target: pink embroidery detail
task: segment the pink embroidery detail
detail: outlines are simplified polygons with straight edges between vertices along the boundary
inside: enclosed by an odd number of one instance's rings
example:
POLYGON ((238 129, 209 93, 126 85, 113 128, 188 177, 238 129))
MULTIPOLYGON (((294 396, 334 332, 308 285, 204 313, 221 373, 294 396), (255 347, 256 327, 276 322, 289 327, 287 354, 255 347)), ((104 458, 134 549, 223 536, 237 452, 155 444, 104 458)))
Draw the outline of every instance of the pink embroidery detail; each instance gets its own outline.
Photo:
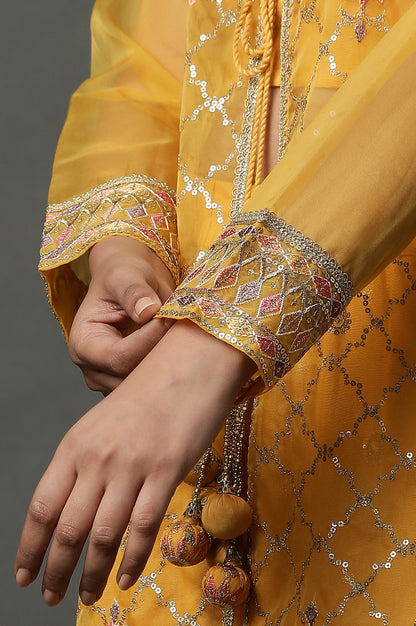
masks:
POLYGON ((57 243, 60 244, 68 237, 73 233, 75 229, 72 227, 68 227, 57 236, 56 239, 57 243))
POLYGON ((160 239, 156 233, 152 230, 148 228, 138 228, 138 230, 141 234, 147 238, 156 242, 160 242, 160 239))
POLYGON ((156 195, 169 204, 174 207, 175 205, 175 203, 170 194, 165 191, 161 190, 157 190, 155 191, 156 195))
MULTIPOLYGON (((359 0, 360 10, 360 18, 355 27, 355 31, 356 37, 358 42, 361 42, 367 34, 367 30, 365 22, 367 21, 367 17, 365 13, 365 9, 367 4, 369 0, 359 0)), ((383 4, 384 0, 377 0, 379 4, 383 4)))
POLYGON ((259 235, 258 239, 261 247, 264 252, 271 254, 283 254, 283 250, 278 239, 278 238, 270 236, 263 235, 259 235))
POLYGON ((235 299, 235 304, 242 304, 240 303, 256 300, 259 296, 261 289, 261 281, 254 281, 252 282, 243 284, 238 288, 237 295, 235 299))
POLYGON ((233 287, 236 283, 238 278, 239 270, 239 266, 236 264, 226 267, 220 271, 216 279, 214 284, 214 288, 233 287))
POLYGON ((363 19, 360 19, 355 28, 355 31, 358 42, 361 42, 367 33, 367 30, 363 19))
POLYGON ((45 247, 51 243, 52 243, 53 240, 51 236, 49 235, 45 235, 42 239, 42 244, 41 242, 42 247, 45 247))
POLYGON ((189 281, 201 274, 202 272, 205 268, 206 264, 202 264, 202 265, 198 267, 190 273, 187 277, 187 281, 189 281))
POLYGON ((155 228, 168 228, 168 224, 166 219, 164 215, 162 213, 156 214, 155 214, 150 217, 152 223, 155 228))
POLYGON ((195 303, 197 299, 193 294, 188 294, 178 298, 177 301, 178 305, 182 308, 186 307, 195 303))
POLYGON ((110 219, 114 213, 116 213, 119 209, 118 205, 117 204, 112 204, 107 210, 103 212, 102 217, 103 221, 106 221, 110 219))
POLYGON ((256 229, 254 225, 250 225, 238 231, 238 236, 242 238, 250 234, 256 235, 256 229))
POLYGON ((274 342, 269 337, 261 336, 257 336, 256 338, 259 346, 262 353, 272 358, 275 356, 276 351, 274 342))
POLYGON ((279 313, 281 310, 283 302, 282 294, 276 294, 274 295, 265 297, 261 300, 260 305, 258 311, 258 317, 264 317, 268 315, 273 315, 279 313))
POLYGON ((321 296, 330 299, 332 295, 331 285, 329 281, 326 279, 315 275, 313 279, 314 281, 317 293, 321 296))
POLYGON ((201 298, 198 303, 202 313, 208 317, 221 317, 223 314, 222 310, 218 303, 211 299, 207 298, 201 298))
POLYGON ((143 204, 138 204, 128 209, 127 213, 129 214, 132 219, 136 219, 143 216, 143 215, 147 215, 144 207, 143 204))
POLYGON ((111 622, 106 621, 105 626, 120 626, 120 622, 118 621, 117 621, 119 616, 120 610, 119 604, 118 604, 117 600, 114 600, 109 612, 110 612, 111 622))
POLYGON ((236 233, 236 229, 235 227, 231 227, 231 228, 226 229, 220 236, 222 240, 226 239, 226 238, 235 234, 236 233))

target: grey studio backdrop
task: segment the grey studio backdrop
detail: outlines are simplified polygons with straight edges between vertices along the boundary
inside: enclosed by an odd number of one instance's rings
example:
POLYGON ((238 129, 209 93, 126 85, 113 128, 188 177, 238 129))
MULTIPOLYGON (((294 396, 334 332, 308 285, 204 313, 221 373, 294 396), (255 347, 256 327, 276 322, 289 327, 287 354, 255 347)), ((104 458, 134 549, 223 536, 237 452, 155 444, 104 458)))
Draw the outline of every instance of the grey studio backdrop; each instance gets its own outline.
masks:
POLYGON ((73 581, 66 598, 60 606, 50 609, 43 604, 38 581, 24 591, 17 587, 13 577, 14 556, 27 505, 34 489, 63 434, 99 397, 86 389, 81 375, 70 362, 59 326, 49 310, 42 283, 36 271, 40 235, 54 150, 65 117, 70 95, 89 72, 89 19, 93 2, 88 0, 15 0, 2 4, 1 73, 0 149, 2 153, 1 182, 0 274, 1 278, 1 402, 0 461, 1 465, 0 570, 0 626, 74 626, 78 580, 73 581))

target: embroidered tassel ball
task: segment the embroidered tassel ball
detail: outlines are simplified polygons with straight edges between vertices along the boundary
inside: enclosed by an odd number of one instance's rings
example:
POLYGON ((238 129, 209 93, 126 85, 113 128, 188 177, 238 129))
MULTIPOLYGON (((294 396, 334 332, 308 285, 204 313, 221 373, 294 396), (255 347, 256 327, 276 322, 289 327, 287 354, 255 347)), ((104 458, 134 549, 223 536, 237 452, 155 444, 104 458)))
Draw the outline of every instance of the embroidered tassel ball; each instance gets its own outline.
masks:
POLYGON ((191 566, 200 563, 206 556, 209 550, 211 542, 209 537, 202 527, 191 519, 184 518, 170 526, 162 534, 160 543, 162 556, 169 562, 179 566, 191 566))
POLYGON ((248 503, 240 497, 229 493, 215 493, 208 497, 203 509, 201 518, 202 524, 206 531, 216 538, 221 539, 231 539, 239 536, 245 532, 250 526, 252 518, 252 510, 248 503))
POLYGON ((204 596, 210 603, 223 608, 233 608, 238 606, 245 602, 248 597, 250 588, 250 581, 247 575, 241 567, 228 563, 217 563, 207 571, 202 581, 202 589, 204 596))

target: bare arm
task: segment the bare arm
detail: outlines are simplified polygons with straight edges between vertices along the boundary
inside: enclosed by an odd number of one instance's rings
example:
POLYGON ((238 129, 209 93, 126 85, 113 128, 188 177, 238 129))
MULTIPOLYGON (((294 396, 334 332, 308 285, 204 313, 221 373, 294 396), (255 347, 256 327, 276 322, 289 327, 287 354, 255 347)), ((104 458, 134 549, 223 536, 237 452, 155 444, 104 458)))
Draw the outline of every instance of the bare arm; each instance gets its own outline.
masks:
POLYGON ((64 438, 37 489, 30 506, 16 560, 16 578, 22 587, 36 579, 49 543, 50 551, 42 585, 45 602, 53 606, 62 599, 89 532, 91 536, 80 586, 81 600, 90 605, 101 596, 123 534, 131 517, 132 523, 127 548, 117 576, 120 587, 125 590, 137 580, 151 551, 158 529, 170 499, 176 487, 217 434, 241 386, 254 370, 254 364, 245 355, 204 332, 191 322, 182 321, 176 323, 142 362, 112 393, 80 419, 64 438))

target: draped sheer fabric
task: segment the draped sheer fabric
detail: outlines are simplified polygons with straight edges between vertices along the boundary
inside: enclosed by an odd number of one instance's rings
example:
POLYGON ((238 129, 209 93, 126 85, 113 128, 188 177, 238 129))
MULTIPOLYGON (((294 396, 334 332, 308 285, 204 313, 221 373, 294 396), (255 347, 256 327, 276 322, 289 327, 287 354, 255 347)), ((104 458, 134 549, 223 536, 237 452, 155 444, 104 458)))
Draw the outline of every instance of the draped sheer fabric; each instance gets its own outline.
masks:
MULTIPOLYGON (((94 608, 80 607, 79 625, 194 624, 371 624, 376 617, 386 624, 411 624, 416 618, 416 605, 411 583, 415 575, 416 538, 413 515, 416 436, 411 417, 415 399, 415 332, 416 136, 416 6, 409 0, 316 2, 284 0, 278 4, 274 51, 274 84, 280 86, 279 162, 245 202, 250 154, 256 153, 253 132, 264 77, 240 75, 233 60, 234 27, 242 3, 232 0, 215 1, 97 0, 92 19, 92 77, 74 94, 56 155, 40 268, 48 283, 51 303, 67 332, 88 283, 87 249, 101 238, 116 233, 139 238, 160 254, 177 279, 178 291, 160 314, 185 317, 250 355, 260 367, 250 389, 251 394, 275 386, 254 401, 248 456, 248 498, 255 512, 247 549, 253 590, 247 605, 231 613, 212 608, 201 599, 200 582, 207 563, 178 572, 160 559, 157 544, 138 587, 121 593, 112 578, 103 597, 94 608), (274 269, 283 264, 303 293, 310 292, 313 279, 318 297, 300 312, 276 297, 280 278, 270 287, 263 271, 268 262, 274 269), (247 264, 243 247, 251 247, 253 265, 247 264), (317 312, 312 323, 307 311, 313 308, 317 312), (229 280, 231 266, 235 271, 236 281, 229 280)), ((171 504, 168 515, 181 515, 190 497, 191 487, 180 485, 171 504)), ((260 5, 252 2, 252 41, 261 41, 260 5)))

